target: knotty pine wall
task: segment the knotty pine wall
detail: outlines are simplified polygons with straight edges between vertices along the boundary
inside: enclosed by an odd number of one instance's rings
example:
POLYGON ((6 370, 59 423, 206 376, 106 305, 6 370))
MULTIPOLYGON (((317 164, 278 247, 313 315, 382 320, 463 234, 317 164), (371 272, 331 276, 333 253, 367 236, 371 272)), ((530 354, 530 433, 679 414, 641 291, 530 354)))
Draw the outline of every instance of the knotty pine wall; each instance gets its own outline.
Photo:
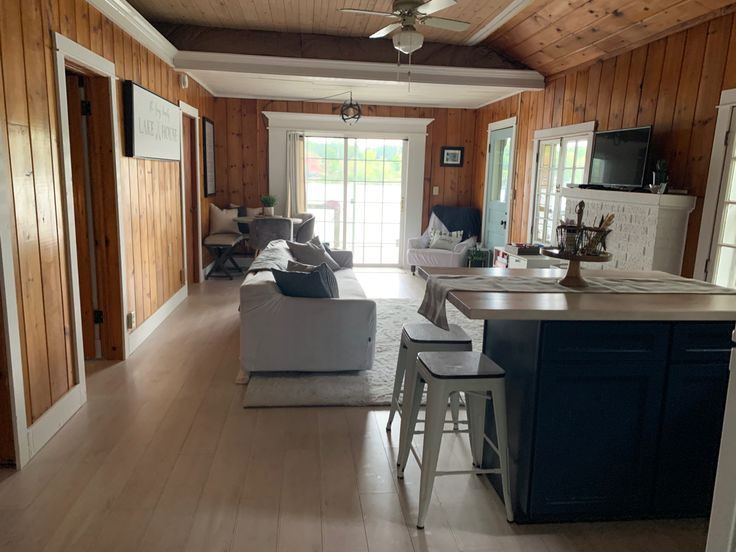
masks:
POLYGON ((684 189, 697 197, 697 206, 690 218, 682 274, 692 276, 717 113, 716 109, 722 89, 736 88, 736 16, 726 15, 585 68, 570 71, 548 81, 544 91, 523 93, 479 110, 476 137, 476 169, 474 175, 474 205, 481 206, 483 198, 485 155, 485 135, 488 123, 517 115, 517 145, 515 169, 515 194, 511 239, 521 241, 527 239, 529 210, 532 205, 532 141, 534 131, 594 120, 598 121, 598 130, 616 129, 653 124, 653 158, 666 158, 670 165, 670 180, 673 188, 684 189))
MULTIPOLYGON (((15 216, 17 301, 20 317, 28 422, 36 420, 74 384, 65 226, 63 220, 62 190, 53 41, 53 32, 59 32, 115 63, 119 79, 131 79, 174 102, 181 99, 200 110, 200 114, 212 116, 212 98, 191 78, 188 90, 179 89, 177 74, 166 64, 82 0, 3 0, 0 11, 0 130, 7 135, 15 216)), ((138 325, 144 321, 181 287, 180 272, 183 268, 179 176, 178 163, 120 158, 127 283, 129 309, 136 311, 138 325)), ((122 118, 122 94, 119 88, 119 113, 122 118)), ((119 141, 123 143, 121 123, 119 141)))
MULTIPOLYGON (((267 121, 262 111, 330 114, 339 117, 340 103, 325 103, 222 98, 214 100, 217 192, 213 199, 219 207, 231 204, 258 206, 260 197, 268 192, 268 138, 267 121)), ((363 116, 434 118, 429 126, 426 146, 424 192, 424 225, 431 207, 437 204, 467 206, 473 204, 473 182, 475 119, 476 110, 369 105, 363 105, 363 116), (463 168, 440 167, 440 148, 446 146, 465 146, 465 159, 463 168), (430 195, 434 186, 439 186, 439 196, 430 195)))

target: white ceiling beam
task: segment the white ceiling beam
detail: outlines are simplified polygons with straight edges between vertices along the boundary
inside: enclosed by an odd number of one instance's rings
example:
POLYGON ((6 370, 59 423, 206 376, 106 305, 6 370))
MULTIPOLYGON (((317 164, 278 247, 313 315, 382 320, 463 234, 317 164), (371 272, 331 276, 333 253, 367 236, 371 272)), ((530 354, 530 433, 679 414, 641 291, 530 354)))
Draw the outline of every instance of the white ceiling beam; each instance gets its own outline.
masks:
POLYGON ((528 6, 532 0, 512 0, 507 6, 488 23, 465 41, 465 45, 474 46, 482 42, 522 10, 528 6))
POLYGON ((536 90, 544 88, 544 77, 536 71, 526 70, 492 69, 448 67, 417 65, 398 67, 394 64, 384 63, 326 60, 202 52, 179 51, 174 60, 176 68, 182 70, 202 70, 226 72, 336 79, 352 79, 366 81, 373 81, 376 85, 385 82, 397 82, 397 76, 401 74, 401 80, 408 80, 409 70, 412 83, 441 84, 460 86, 510 87, 525 90, 536 90))

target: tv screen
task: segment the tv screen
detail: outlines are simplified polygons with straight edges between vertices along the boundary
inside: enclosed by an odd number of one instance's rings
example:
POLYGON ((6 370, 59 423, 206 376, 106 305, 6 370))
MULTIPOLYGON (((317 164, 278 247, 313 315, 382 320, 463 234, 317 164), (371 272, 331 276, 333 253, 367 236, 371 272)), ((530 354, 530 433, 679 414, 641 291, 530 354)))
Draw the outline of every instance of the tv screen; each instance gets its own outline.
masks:
POLYGON ((601 132, 596 133, 592 153, 589 184, 594 184, 615 187, 643 187, 644 175, 647 164, 647 160, 651 131, 651 127, 636 128, 601 132))

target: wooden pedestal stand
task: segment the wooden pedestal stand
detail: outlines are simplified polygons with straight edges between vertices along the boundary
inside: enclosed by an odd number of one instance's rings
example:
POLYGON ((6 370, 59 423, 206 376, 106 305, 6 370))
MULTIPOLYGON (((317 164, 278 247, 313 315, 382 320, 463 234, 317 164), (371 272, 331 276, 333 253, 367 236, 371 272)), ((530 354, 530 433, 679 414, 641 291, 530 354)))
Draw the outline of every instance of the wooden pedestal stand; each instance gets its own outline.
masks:
POLYGON ((568 287, 577 287, 575 288, 587 287, 587 283, 581 275, 580 262, 609 262, 613 256, 609 253, 602 253, 598 255, 577 255, 565 252, 558 249, 550 249, 544 248, 541 253, 546 256, 566 260, 568 261, 568 268, 566 274, 563 279, 558 282, 561 285, 568 287))

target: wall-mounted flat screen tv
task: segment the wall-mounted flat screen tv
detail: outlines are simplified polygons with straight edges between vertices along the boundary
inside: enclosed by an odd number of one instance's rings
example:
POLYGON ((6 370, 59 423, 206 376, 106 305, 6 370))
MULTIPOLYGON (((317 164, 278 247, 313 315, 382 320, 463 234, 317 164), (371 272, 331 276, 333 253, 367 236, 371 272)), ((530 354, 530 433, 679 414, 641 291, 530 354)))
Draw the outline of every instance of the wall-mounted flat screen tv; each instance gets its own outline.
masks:
POLYGON ((651 135, 651 126, 610 131, 596 132, 592 153, 589 183, 614 188, 638 188, 643 186, 644 181, 651 135))

